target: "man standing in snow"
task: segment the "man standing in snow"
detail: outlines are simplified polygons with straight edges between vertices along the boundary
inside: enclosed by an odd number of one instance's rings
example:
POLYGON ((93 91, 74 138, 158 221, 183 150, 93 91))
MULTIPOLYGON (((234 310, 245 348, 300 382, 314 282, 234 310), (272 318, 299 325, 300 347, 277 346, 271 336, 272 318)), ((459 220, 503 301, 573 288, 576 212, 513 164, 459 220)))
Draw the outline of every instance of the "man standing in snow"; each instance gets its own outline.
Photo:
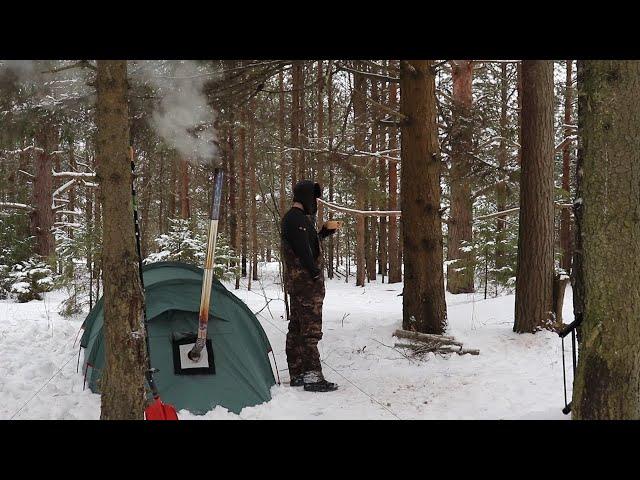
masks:
POLYGON ((304 180, 297 183, 294 188, 293 206, 283 217, 281 227, 282 249, 285 267, 285 285, 289 295, 290 309, 289 326, 286 341, 286 352, 291 381, 290 386, 304 386, 305 391, 324 392, 336 390, 339 386, 324 379, 317 345, 322 336, 322 309, 325 292, 320 241, 336 232, 336 229, 327 229, 325 225, 318 233, 311 218, 317 211, 317 198, 321 197, 322 190, 320 184, 304 180))

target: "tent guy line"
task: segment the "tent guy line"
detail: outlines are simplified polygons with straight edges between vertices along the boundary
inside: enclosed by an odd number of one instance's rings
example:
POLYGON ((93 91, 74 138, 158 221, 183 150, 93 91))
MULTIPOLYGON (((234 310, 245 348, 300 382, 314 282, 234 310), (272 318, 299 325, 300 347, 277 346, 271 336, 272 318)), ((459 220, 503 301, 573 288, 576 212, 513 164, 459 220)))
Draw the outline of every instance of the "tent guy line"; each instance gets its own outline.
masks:
MULTIPOLYGON (((326 362, 325 360, 321 360, 321 362, 357 389, 371 400, 381 406, 385 410, 387 411, 397 419, 400 420, 402 419, 390 409, 381 402, 361 388, 356 384, 352 381, 346 377, 333 367, 326 362)), ((284 335, 287 334, 265 316, 261 314, 258 315, 265 320, 277 330, 284 335)))

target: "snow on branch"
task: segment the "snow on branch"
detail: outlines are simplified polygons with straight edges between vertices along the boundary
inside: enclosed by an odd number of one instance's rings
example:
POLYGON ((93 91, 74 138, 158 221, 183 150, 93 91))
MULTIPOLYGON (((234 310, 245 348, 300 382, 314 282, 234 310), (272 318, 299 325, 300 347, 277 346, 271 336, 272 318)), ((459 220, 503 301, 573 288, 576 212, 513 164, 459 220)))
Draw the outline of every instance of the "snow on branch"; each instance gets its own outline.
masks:
MULTIPOLYGON (((475 218, 474 221, 487 219, 496 217, 510 214, 519 211, 520 207, 517 207, 509 209, 481 216, 475 218)), ((569 208, 567 209, 573 208, 574 204, 565 204, 558 202, 554 202, 555 208, 562 209, 569 208)))
POLYGON ((36 210, 31 206, 24 204, 8 202, 0 202, 0 207, 2 207, 6 209, 18 209, 25 210, 31 212, 36 210))
POLYGON ((58 210, 54 213, 69 215, 73 215, 75 216, 79 215, 83 215, 83 212, 79 211, 65 210, 58 210))
POLYGON ((390 76, 356 70, 346 66, 343 64, 339 64, 335 67, 337 71, 345 71, 363 76, 364 77, 385 82, 399 83, 399 78, 390 76))
POLYGON ((301 151, 310 153, 336 155, 345 157, 368 158, 373 157, 386 160, 390 162, 396 163, 400 162, 400 158, 384 154, 392 150, 385 150, 377 152, 368 152, 359 150, 355 150, 351 152, 345 152, 336 150, 290 147, 286 147, 283 152, 301 151))
POLYGON ((75 177, 61 186, 56 190, 54 191, 52 195, 55 199, 58 195, 62 193, 70 187, 76 182, 76 181, 75 177))
MULTIPOLYGON (((318 198, 317 201, 321 203, 331 210, 337 211, 354 215, 371 216, 384 217, 395 216, 400 217, 402 212, 400 211, 385 211, 363 210, 352 209, 329 202, 318 198)), ((490 214, 481 216, 475 218, 474 221, 482 220, 510 214, 519 211, 520 207, 513 208, 490 214)), ((569 208, 573 208, 573 204, 564 204, 556 201, 554 204, 556 208, 560 209, 569 208)), ((446 206, 440 213, 448 208, 446 206)))
POLYGON ((84 178, 95 179, 95 173, 87 172, 57 172, 53 171, 52 173, 53 177, 68 178, 84 178))
POLYGON ((565 138, 561 143, 555 146, 555 152, 557 152, 561 150, 569 143, 576 139, 577 139, 577 135, 570 135, 565 138))
POLYGON ((22 149, 12 150, 4 150, 2 151, 6 154, 18 154, 33 150, 40 152, 44 152, 45 151, 41 148, 34 145, 30 145, 22 149))
POLYGON ((83 226, 82 225, 78 223, 60 222, 55 222, 54 225, 60 227, 76 228, 80 228, 83 226))
POLYGON ((321 203, 331 210, 333 210, 356 215, 371 216, 385 217, 394 216, 401 216, 401 211, 376 211, 360 210, 352 209, 331 203, 321 199, 316 199, 321 203))

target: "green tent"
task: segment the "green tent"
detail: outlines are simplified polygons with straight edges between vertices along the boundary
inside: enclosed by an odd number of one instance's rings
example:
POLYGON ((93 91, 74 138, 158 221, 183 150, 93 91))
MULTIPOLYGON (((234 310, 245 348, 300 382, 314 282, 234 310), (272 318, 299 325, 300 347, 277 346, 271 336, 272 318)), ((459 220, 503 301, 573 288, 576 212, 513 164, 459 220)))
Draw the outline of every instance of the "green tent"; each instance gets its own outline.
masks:
MULTIPOLYGON (((272 350, 267 336, 253 313, 243 302, 225 288, 217 279, 213 280, 210 308, 208 336, 211 340, 215 367, 215 374, 180 375, 175 373, 173 344, 172 339, 184 333, 197 333, 199 307, 202 285, 203 269, 188 264, 173 262, 161 262, 147 265, 143 269, 146 298, 150 354, 152 367, 159 370, 154 376, 162 400, 175 406, 177 410, 185 409, 195 414, 204 414, 218 404, 238 414, 244 407, 260 404, 271 399, 270 390, 275 381, 268 354, 272 350)), ((90 390, 99 394, 99 379, 105 360, 102 331, 103 325, 103 302, 101 298, 85 319, 81 345, 84 349, 84 371, 90 390)))

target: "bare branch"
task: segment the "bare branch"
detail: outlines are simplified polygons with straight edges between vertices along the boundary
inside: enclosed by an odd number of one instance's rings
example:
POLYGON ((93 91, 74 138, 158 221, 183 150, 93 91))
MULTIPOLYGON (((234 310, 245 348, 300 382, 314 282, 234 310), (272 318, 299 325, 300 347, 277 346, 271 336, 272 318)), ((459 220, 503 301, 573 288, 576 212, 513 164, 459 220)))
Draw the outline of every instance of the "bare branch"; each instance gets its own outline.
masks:
POLYGON ((384 82, 399 83, 399 78, 393 77, 386 75, 378 74, 356 70, 346 66, 342 64, 338 64, 336 68, 337 71, 345 71, 356 74, 361 75, 365 77, 384 82))

